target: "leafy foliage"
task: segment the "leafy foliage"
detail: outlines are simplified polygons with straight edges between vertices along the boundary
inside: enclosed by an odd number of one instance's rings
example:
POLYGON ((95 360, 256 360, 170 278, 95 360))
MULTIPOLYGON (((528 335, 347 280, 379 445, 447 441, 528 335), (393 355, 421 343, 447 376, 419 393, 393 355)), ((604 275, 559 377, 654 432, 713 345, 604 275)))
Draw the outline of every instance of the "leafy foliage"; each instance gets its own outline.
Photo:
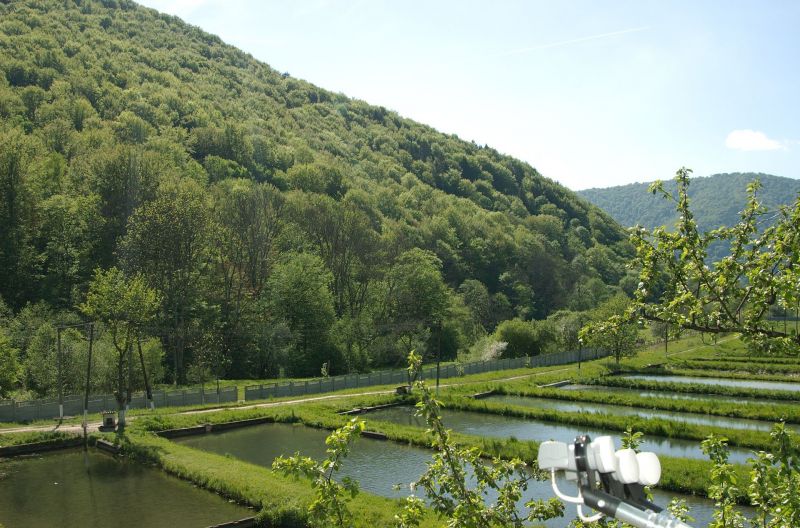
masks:
MULTIPOLYGON (((480 451, 473 447, 461 447, 456 444, 442 422, 440 409, 441 405, 424 382, 419 381, 414 384, 420 392, 420 400, 417 406, 418 414, 426 419, 435 452, 425 472, 413 486, 423 489, 430 505, 436 513, 445 520, 447 526, 471 528, 502 526, 523 527, 526 522, 541 521, 563 515, 563 504, 556 499, 545 501, 530 501, 524 505, 528 512, 521 512, 518 506, 529 481, 535 476, 520 459, 515 459, 508 461, 495 458, 489 463, 482 460, 480 451), (488 505, 485 498, 490 489, 497 494, 497 499, 488 505), (469 481, 471 476, 474 480, 474 484, 469 481)), ((420 498, 413 496, 407 499, 405 512, 397 517, 399 528, 419 526, 423 502, 420 498)), ((422 361, 413 351, 409 355, 409 371, 418 370, 422 361)))
POLYGON ((652 321, 665 322, 676 327, 713 333, 738 332, 760 348, 775 351, 790 349, 797 346, 800 336, 776 328, 765 319, 771 305, 794 306, 800 301, 799 255, 800 239, 800 206, 785 207, 774 213, 774 223, 761 230, 760 219, 768 212, 758 198, 759 183, 754 182, 748 186, 748 201, 740 216, 740 221, 731 227, 723 227, 701 234, 691 208, 688 192, 690 170, 680 169, 676 176, 678 195, 670 194, 658 183, 653 186, 653 192, 660 192, 675 205, 680 217, 673 232, 658 227, 651 232, 643 228, 632 229, 631 240, 635 247, 640 271, 640 283, 630 312, 652 321), (730 254, 717 262, 707 263, 708 249, 713 242, 722 242, 730 247, 730 254))
MULTIPOLYGON (((386 110, 327 91, 279 72, 190 25, 127 1, 24 0, 0 3, 0 246, 0 293, 16 316, 42 300, 63 323, 85 299, 96 269, 118 268, 160 293, 158 313, 142 332, 161 341, 169 359, 166 374, 174 381, 185 382, 189 367, 208 353, 213 342, 229 376, 276 376, 283 370, 311 376, 328 360, 333 370, 362 370, 400 363, 411 346, 453 357, 508 318, 542 319, 557 309, 585 310, 594 306, 626 277, 622 265, 631 251, 622 231, 608 216, 526 164, 488 148, 445 135, 386 110), (331 294, 322 295, 321 348, 295 360, 306 332, 290 314, 302 311, 275 277, 296 255, 313 255, 322 262, 309 271, 331 294)), ((26 365, 27 343, 12 343, 26 365)))
POLYGON ((299 454, 292 457, 278 457, 273 463, 273 468, 287 475, 300 476, 309 479, 316 493, 315 499, 308 506, 310 527, 329 527, 347 528, 354 526, 353 515, 347 507, 348 496, 351 498, 356 496, 359 490, 358 483, 345 476, 340 484, 334 479, 349 451, 351 442, 363 432, 365 425, 364 421, 354 418, 346 425, 334 431, 326 438, 327 458, 319 462, 299 454))

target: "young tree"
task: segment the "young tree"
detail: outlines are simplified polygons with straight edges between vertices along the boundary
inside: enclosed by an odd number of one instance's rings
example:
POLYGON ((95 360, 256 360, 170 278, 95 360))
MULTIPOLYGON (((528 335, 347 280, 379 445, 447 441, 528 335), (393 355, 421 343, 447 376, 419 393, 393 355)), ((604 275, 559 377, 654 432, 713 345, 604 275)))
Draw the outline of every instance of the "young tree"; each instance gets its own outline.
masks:
POLYGON ((638 325, 630 320, 628 312, 631 301, 623 294, 617 294, 592 312, 592 316, 595 321, 588 324, 580 331, 579 336, 580 342, 589 346, 609 350, 614 357, 617 365, 619 365, 621 358, 631 356, 635 354, 638 336, 638 325))
POLYGON ((136 366, 133 357, 133 347, 142 328, 146 326, 155 315, 159 306, 159 298, 156 291, 148 287, 141 276, 127 277, 117 268, 112 268, 106 271, 97 270, 89 288, 85 302, 80 307, 82 312, 88 317, 104 323, 110 332, 113 345, 116 352, 116 381, 115 396, 118 405, 120 426, 125 427, 125 413, 132 391, 131 383, 136 366), (128 384, 124 376, 128 369, 128 384))
POLYGON ((359 437, 365 428, 365 421, 353 418, 348 424, 332 432, 326 439, 327 457, 321 461, 316 461, 308 457, 302 456, 298 453, 291 457, 278 457, 273 463, 273 469, 280 471, 287 475, 300 476, 309 479, 316 493, 316 497, 308 507, 309 525, 313 528, 350 528, 354 526, 352 513, 346 504, 359 493, 358 482, 344 476, 341 483, 337 482, 334 477, 341 467, 350 450, 350 444, 359 437))
MULTIPOLYGON (((426 419, 435 452, 425 472, 417 481, 414 487, 423 489, 432 509, 446 522, 446 526, 456 528, 489 528, 497 526, 521 528, 529 523, 562 516, 565 508, 558 499, 528 501, 525 505, 526 510, 521 510, 518 505, 529 482, 535 478, 535 473, 528 471, 525 464, 519 459, 508 461, 496 458, 489 463, 483 460, 478 448, 466 448, 456 444, 441 418, 441 405, 423 381, 415 381, 415 387, 420 393, 420 400, 417 406, 418 414, 426 419), (497 493, 497 500, 488 503, 486 497, 490 491, 497 493), (474 478, 474 485, 470 483, 470 476, 474 478)), ((397 516, 397 528, 407 528, 419 526, 425 501, 412 495, 407 500, 404 512, 397 516)), ((412 351, 409 355, 409 372, 414 379, 422 364, 421 358, 412 351)))
POLYGON ((674 202, 680 216, 673 231, 661 226, 651 231, 636 227, 631 232, 631 239, 636 251, 636 264, 640 267, 639 282, 634 301, 628 311, 629 316, 670 324, 675 327, 716 334, 734 332, 741 334, 748 341, 777 350, 795 349, 800 343, 800 334, 783 330, 770 323, 766 317, 770 306, 795 307, 800 300, 800 202, 770 213, 758 201, 759 182, 748 185, 748 202, 740 214, 740 222, 731 227, 721 227, 710 232, 700 233, 691 208, 688 193, 690 170, 682 168, 676 174, 677 190, 674 195, 666 191, 660 182, 653 183, 651 190, 674 202), (725 244, 730 253, 716 262, 708 262, 710 244, 725 244))

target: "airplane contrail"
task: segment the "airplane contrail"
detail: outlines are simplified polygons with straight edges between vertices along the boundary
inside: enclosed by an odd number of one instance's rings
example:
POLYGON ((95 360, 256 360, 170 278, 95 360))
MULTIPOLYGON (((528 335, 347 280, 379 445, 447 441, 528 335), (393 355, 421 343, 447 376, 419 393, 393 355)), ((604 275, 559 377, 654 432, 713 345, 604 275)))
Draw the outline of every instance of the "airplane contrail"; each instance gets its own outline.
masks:
POLYGON ((583 37, 567 40, 536 46, 523 48, 512 50, 494 55, 493 57, 501 57, 514 55, 558 47, 571 44, 611 37, 631 33, 644 31, 650 29, 648 25, 643 27, 633 28, 583 37))

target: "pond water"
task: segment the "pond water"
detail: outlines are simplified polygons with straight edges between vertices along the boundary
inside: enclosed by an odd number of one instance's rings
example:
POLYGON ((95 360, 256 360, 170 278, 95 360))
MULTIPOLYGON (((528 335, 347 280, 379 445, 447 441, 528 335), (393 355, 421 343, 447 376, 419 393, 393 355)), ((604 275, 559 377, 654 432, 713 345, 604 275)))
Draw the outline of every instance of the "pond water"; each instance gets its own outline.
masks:
POLYGON ((623 379, 636 379, 660 382, 694 383, 699 384, 716 385, 767 390, 800 391, 800 383, 767 381, 759 380, 733 379, 678 376, 642 375, 638 374, 619 376, 623 379))
MULTIPOLYGON (((530 440, 539 441, 554 440, 571 443, 580 434, 588 434, 592 438, 605 435, 610 435, 616 438, 620 438, 620 432, 608 429, 592 428, 585 428, 564 424, 484 413, 449 410, 443 409, 443 419, 446 426, 457 432, 479 436, 505 438, 514 437, 520 440, 530 440)), ((647 435, 640 448, 645 451, 651 451, 660 455, 707 460, 707 456, 700 450, 700 442, 681 439, 672 439, 647 435)), ((422 427, 422 421, 414 415, 414 407, 398 406, 370 412, 365 418, 422 427)), ((750 450, 731 447, 729 460, 734 463, 743 463, 752 455, 750 450)))
POLYGON ((152 468, 145 467, 134 463, 116 460, 110 456, 96 451, 70 450, 10 459, 0 459, 0 523, 7 528, 30 527, 97 528, 112 526, 116 528, 200 528, 252 516, 252 511, 228 502, 223 498, 152 468))
MULTIPOLYGON (((276 456, 293 454, 298 451, 303 455, 318 459, 325 456, 324 440, 328 432, 298 425, 276 424, 264 424, 222 432, 182 438, 174 440, 185 445, 221 454, 229 455, 270 468, 276 456)), ((357 479, 362 489, 378 495, 393 498, 403 498, 409 494, 408 484, 418 478, 424 471, 427 463, 431 458, 431 451, 389 441, 362 438, 357 440, 343 466, 340 476, 348 476, 357 479)), ((710 501, 696 497, 676 495, 687 500, 692 514, 697 520, 695 526, 706 526, 711 519, 713 505, 710 501)), ((554 495, 548 482, 532 481, 522 501, 534 499, 549 499, 554 495)), ((677 494, 655 490, 655 504, 665 505, 677 494)), ((567 525, 566 517, 549 521, 545 525, 551 528, 561 528, 567 525)), ((574 484, 560 482, 560 488, 570 494, 574 494, 574 484)), ((574 512, 574 506, 569 506, 566 512, 570 519, 574 512)))
POLYGON ((648 390, 624 387, 596 385, 571 384, 559 387, 562 390, 584 390, 609 392, 630 394, 645 398, 664 398, 681 399, 701 401, 716 401, 730 403, 741 403, 763 405, 784 404, 789 402, 784 401, 752 398, 737 396, 732 396, 709 394, 699 394, 678 392, 674 391, 648 390))
MULTIPOLYGON (((587 412, 623 416, 635 416, 645 418, 661 418, 691 424, 738 429, 744 429, 762 431, 770 431, 774 425, 770 422, 750 419, 734 418, 695 413, 647 409, 639 407, 578 401, 569 401, 508 395, 495 395, 483 399, 488 402, 529 407, 568 412, 587 412)), ((788 423, 787 427, 796 430, 800 429, 797 425, 788 423)))

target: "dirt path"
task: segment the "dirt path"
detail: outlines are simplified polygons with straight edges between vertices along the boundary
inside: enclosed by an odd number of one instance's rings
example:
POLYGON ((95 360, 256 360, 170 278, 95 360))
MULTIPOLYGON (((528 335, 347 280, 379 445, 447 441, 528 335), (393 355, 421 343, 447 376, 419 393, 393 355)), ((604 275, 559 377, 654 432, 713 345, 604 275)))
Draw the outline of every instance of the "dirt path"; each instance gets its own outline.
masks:
MULTIPOLYGON (((395 390, 379 390, 356 393, 340 394, 334 394, 274 402, 267 402, 241 406, 229 407, 216 407, 176 412, 166 415, 193 415, 224 411, 231 411, 293 405, 312 402, 364 396, 392 394, 395 390)), ((0 434, 28 432, 61 432, 79 434, 83 433, 82 425, 68 424, 70 425, 59 424, 55 426, 23 426, 16 428, 8 428, 0 429, 0 434)), ((490 380, 488 382, 512 381, 541 375, 574 370, 573 366, 558 369, 490 380)), ((483 382, 459 382, 455 383, 440 384, 440 388, 453 387, 479 383, 483 382)), ((102 422, 90 422, 87 427, 91 431, 96 431, 102 422)), ((128 421, 134 421, 138 416, 129 416, 128 421)))
MULTIPOLYGON (((697 349, 709 346, 705 344, 701 344, 683 351, 672 353, 667 354, 667 357, 671 357, 671 356, 683 354, 697 350, 697 349)), ((737 334, 728 337, 724 339, 718 340, 716 344, 721 344, 737 338, 740 336, 737 334)))

